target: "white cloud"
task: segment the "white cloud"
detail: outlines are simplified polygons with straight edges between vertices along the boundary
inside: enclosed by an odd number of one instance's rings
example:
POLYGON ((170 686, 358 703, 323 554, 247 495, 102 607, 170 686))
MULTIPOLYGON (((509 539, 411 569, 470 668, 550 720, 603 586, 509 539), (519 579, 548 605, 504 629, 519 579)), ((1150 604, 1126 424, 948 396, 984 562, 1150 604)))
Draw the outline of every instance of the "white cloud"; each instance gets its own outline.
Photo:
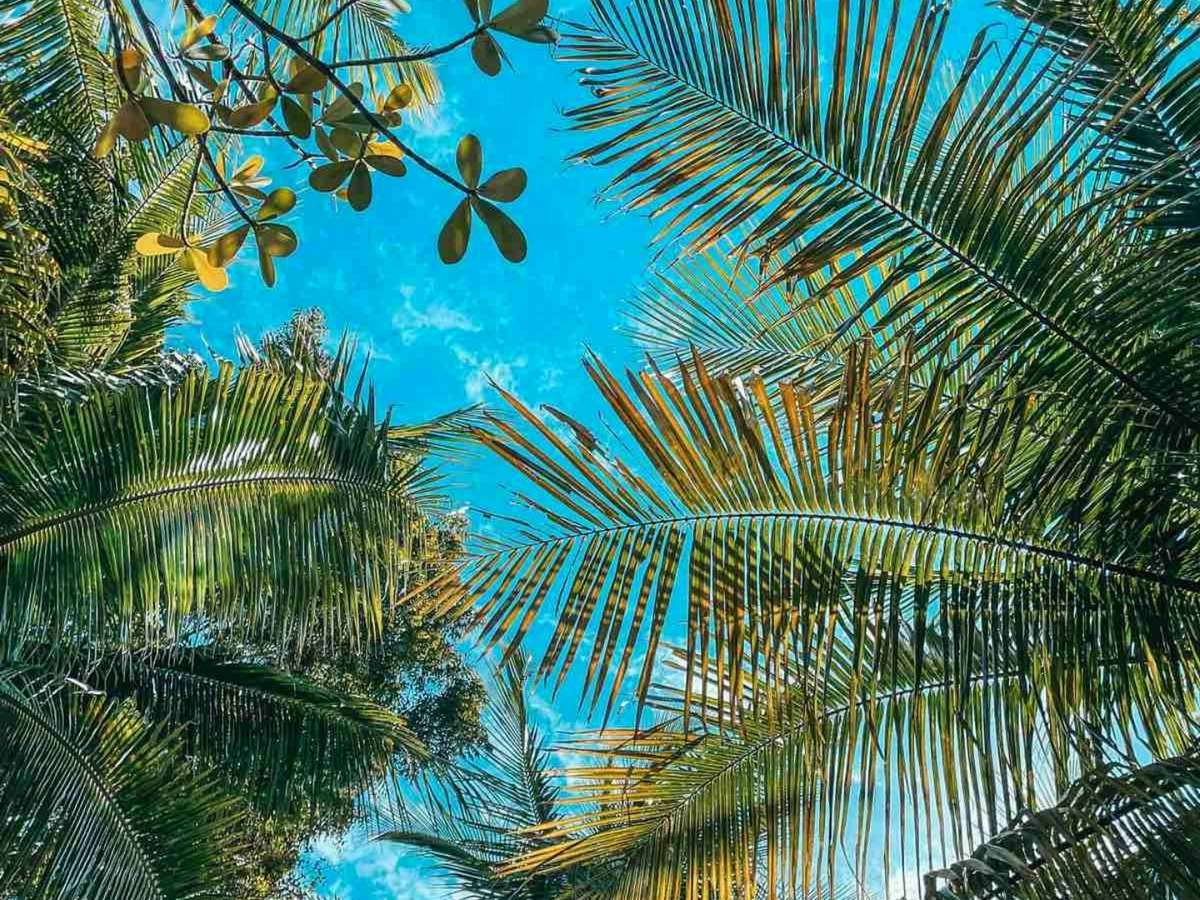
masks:
POLYGON ((401 340, 404 345, 411 345, 423 331, 453 331, 476 332, 480 331, 480 326, 464 312, 440 302, 434 302, 419 309, 410 299, 414 290, 410 285, 400 287, 401 294, 406 297, 403 305, 392 314, 391 325, 399 331, 401 340))
POLYGON ((321 836, 312 841, 309 850, 336 870, 323 894, 354 900, 365 898, 388 898, 392 900, 442 900, 453 895, 445 883, 430 877, 423 868, 412 868, 413 854, 410 849, 398 844, 368 841, 360 834, 347 840, 333 836, 321 836))
POLYGON ((460 365, 467 370, 464 382, 464 393, 471 402, 481 402, 492 382, 507 390, 516 390, 516 370, 524 368, 527 364, 527 358, 523 355, 511 359, 489 356, 481 356, 458 346, 452 348, 460 365))

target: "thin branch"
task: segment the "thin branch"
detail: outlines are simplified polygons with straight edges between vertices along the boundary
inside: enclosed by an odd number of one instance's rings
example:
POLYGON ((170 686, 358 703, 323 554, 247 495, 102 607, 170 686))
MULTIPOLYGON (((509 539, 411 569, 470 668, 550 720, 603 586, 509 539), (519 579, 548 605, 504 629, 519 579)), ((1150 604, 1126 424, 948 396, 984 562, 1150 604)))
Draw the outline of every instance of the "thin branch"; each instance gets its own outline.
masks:
POLYGON ((412 53, 370 58, 361 58, 339 61, 332 63, 331 68, 336 69, 354 66, 369 66, 378 64, 415 62, 430 59, 450 52, 489 30, 490 25, 485 23, 480 25, 468 33, 442 46, 412 53))
POLYGON ((344 2, 328 15, 313 29, 309 32, 298 37, 297 40, 304 41, 309 41, 320 35, 325 29, 358 2, 358 0, 344 0, 344 2))
POLYGON ((311 67, 323 73, 334 86, 371 125, 377 131, 419 166, 465 194, 473 196, 475 191, 414 151, 400 140, 384 122, 341 80, 333 69, 307 49, 300 41, 280 29, 264 18, 242 0, 228 0, 229 5, 258 29, 279 41, 311 67))

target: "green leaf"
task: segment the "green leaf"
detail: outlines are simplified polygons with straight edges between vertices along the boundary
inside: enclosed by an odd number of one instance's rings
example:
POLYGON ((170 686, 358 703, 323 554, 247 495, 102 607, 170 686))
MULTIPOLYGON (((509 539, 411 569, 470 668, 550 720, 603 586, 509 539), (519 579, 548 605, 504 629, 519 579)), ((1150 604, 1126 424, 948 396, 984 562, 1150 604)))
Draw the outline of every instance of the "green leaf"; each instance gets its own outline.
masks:
POLYGON ((497 76, 501 70, 501 60, 499 47, 489 34, 485 32, 476 36, 472 43, 471 53, 474 61, 479 69, 489 76, 497 76))
POLYGON ((364 143, 364 138, 348 128, 340 127, 334 127, 330 135, 331 142, 344 156, 356 158, 361 154, 364 143))
POLYGON ((250 230, 250 225, 245 225, 220 236, 207 250, 210 264, 215 267, 224 268, 234 259, 241 248, 250 230))
POLYGON ((456 158, 458 169, 467 186, 473 188, 477 186, 480 178, 482 167, 482 148, 479 139, 471 133, 461 139, 457 147, 456 158))
POLYGON ((441 260, 448 265, 459 262, 465 254, 469 240, 471 221, 471 203, 468 197, 459 203, 442 228, 438 240, 438 250, 441 260))
POLYGON ((343 160, 338 162, 330 163, 317 167, 309 176, 309 185, 316 190, 328 193, 336 190, 349 176, 355 165, 354 160, 343 160))
POLYGON ((309 113, 302 105, 292 98, 286 95, 281 98, 281 108, 284 121, 290 133, 301 139, 307 139, 312 131, 312 119, 309 113))
POLYGON ((256 218, 260 221, 265 221, 287 213, 294 207, 297 201, 297 196, 291 188, 281 187, 272 191, 266 198, 257 213, 256 218))
POLYGON ((256 239, 260 248, 264 249, 270 255, 277 258, 289 256, 298 248, 298 240, 294 232, 290 227, 276 223, 260 225, 256 230, 256 239))
POLYGON ((522 36, 532 30, 548 13, 548 0, 519 0, 496 15, 492 22, 493 27, 510 35, 522 36))
POLYGON ((515 167, 496 172, 480 186, 479 191, 480 195, 494 201, 505 202, 512 202, 519 198, 526 188, 527 184, 527 175, 523 168, 515 167))
MULTIPOLYGON (((356 107, 347 95, 339 93, 337 97, 326 107, 322 119, 329 123, 335 123, 356 112, 356 107)), ((355 82, 348 86, 349 95, 361 101, 364 89, 362 82, 355 82)))
POLYGON ((527 242, 521 230, 511 218, 496 206, 484 200, 476 198, 472 202, 475 210, 484 221, 497 247, 505 258, 511 262, 518 263, 523 261, 527 254, 527 242))
POLYGON ((283 86, 283 90, 290 93, 311 94, 323 90, 329 80, 324 72, 303 62, 299 69, 287 83, 283 86))
POLYGON ((336 162, 340 159, 340 155, 328 135, 322 127, 318 125, 314 130, 315 140, 319 150, 331 161, 336 162))
POLYGON ((372 194, 370 171, 366 165, 359 163, 354 168, 347 191, 347 199, 354 211, 363 211, 370 205, 372 194))
POLYGON ((393 156, 373 155, 368 155, 364 157, 364 161, 373 168, 386 174, 392 176, 400 177, 406 174, 407 170, 403 160, 393 156))
POLYGON ((221 786, 215 772, 184 760, 180 736, 166 729, 148 726, 136 710, 84 693, 57 679, 36 678, 11 669, 0 671, 0 757, 6 762, 0 784, 0 892, 7 896, 69 896, 87 900, 137 900, 141 898, 210 896, 231 887, 231 860, 242 842, 244 807, 221 786))
POLYGON ((270 95, 263 99, 234 108, 224 117, 227 124, 237 128, 251 128, 265 121, 272 112, 278 99, 270 95))

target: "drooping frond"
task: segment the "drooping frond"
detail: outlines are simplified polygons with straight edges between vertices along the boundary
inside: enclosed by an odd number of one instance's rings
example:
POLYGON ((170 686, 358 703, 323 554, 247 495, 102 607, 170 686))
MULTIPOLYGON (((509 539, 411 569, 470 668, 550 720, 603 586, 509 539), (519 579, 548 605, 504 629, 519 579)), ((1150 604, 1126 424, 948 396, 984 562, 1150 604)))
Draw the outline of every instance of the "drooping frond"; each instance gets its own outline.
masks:
POLYGON ((660 235, 700 251, 731 235, 739 240, 739 260, 752 255, 764 260, 763 290, 825 274, 822 294, 853 288, 857 307, 839 323, 835 337, 861 327, 895 340, 916 340, 922 357, 936 359, 952 345, 975 381, 990 386, 997 371, 1109 414, 1149 414, 1156 423, 1195 436, 1200 416, 1190 397, 1200 373, 1190 349, 1200 324, 1185 308, 1185 282, 1161 277, 1166 255, 1183 270, 1195 264, 1196 243, 1176 234, 1151 242, 1132 240, 1123 226, 1139 195, 1133 183, 1105 190, 1098 167, 1104 154, 1086 124, 1106 114, 1107 93, 1062 122, 1076 69, 1048 72, 1044 53, 1021 43, 1000 52, 994 74, 980 75, 989 37, 981 32, 943 100, 932 99, 950 4, 841 2, 828 12, 810 0, 688 0, 684 2, 593 0, 594 25, 565 36, 562 55, 588 65, 583 79, 598 99, 569 113, 578 129, 604 135, 576 158, 621 167, 608 190, 627 207, 665 218, 660 235), (885 267, 889 276, 865 288, 860 277, 885 267))
POLYGON ((1122 178, 1136 180, 1141 197, 1134 211, 1145 227, 1200 229, 1200 98, 1195 87, 1200 75, 1200 62, 1191 52, 1200 37, 1200 11, 1189 9, 1185 0, 1133 0, 1001 0, 1001 7, 1040 26, 1028 35, 1035 44, 1063 57, 1083 106, 1101 102, 1095 118, 1088 125, 1105 136, 1108 169, 1122 178))
POLYGON ((1084 775, 1054 806, 1028 811, 976 849, 972 856, 926 876, 937 898, 1008 898, 1033 900, 1051 896, 1065 900, 1088 897, 1169 899, 1195 896, 1200 887, 1200 846, 1196 843, 1200 818, 1200 762, 1194 752, 1137 767, 1111 765, 1084 775))
POLYGON ((295 646, 343 635, 366 639, 379 628, 381 599, 399 589, 394 573, 402 570, 406 537, 417 522, 407 488, 422 471, 416 464, 397 469, 387 451, 387 425, 375 423, 373 398, 331 416, 324 383, 253 368, 238 373, 225 364, 215 377, 206 370, 191 371, 179 383, 97 394, 81 401, 49 402, 40 417, 40 440, 27 429, 0 435, 0 616, 9 642, 28 634, 49 639, 62 634, 149 643, 181 634, 190 623, 207 622, 295 646))
POLYGON ((545 844, 545 838, 529 836, 528 830, 545 827, 558 820, 559 791, 551 768, 551 755, 544 733, 530 720, 526 661, 517 655, 498 674, 488 718, 492 727, 489 745, 470 773, 476 783, 469 795, 451 796, 424 809, 409 811, 403 826, 381 833, 377 839, 403 844, 437 865, 437 877, 477 900, 556 900, 574 895, 567 889, 596 881, 603 864, 601 860, 591 878, 576 872, 569 878, 558 872, 545 876, 535 873, 505 879, 498 874, 506 860, 545 844))
MULTIPOLYGON (((860 298, 849 285, 825 292, 830 273, 817 273, 795 285, 776 284, 762 291, 760 279, 744 266, 737 266, 732 243, 682 258, 669 267, 652 275, 631 302, 629 332, 664 367, 675 365, 679 359, 697 354, 711 371, 728 376, 760 376, 767 382, 801 379, 811 385, 823 374, 835 384, 840 380, 843 355, 856 342, 873 336, 881 349, 876 364, 884 367, 890 360, 889 349, 897 351, 890 328, 877 335, 866 324, 839 333, 840 325, 854 316, 860 298)), ((855 284, 870 291, 889 277, 886 266, 861 275, 855 284)), ((887 305, 899 298, 898 292, 887 305)))
POLYGON ((540 672, 562 679, 578 663, 595 705, 608 681, 610 709, 636 655, 643 658, 639 693, 647 689, 657 647, 668 629, 687 625, 689 658, 695 666, 719 659, 730 673, 740 672, 747 637, 777 653, 814 653, 828 637, 848 595, 860 613, 898 626, 907 617, 917 625, 949 607, 986 618, 994 640, 1054 654, 1061 674, 1093 665, 1099 647, 1123 654, 1135 646, 1171 667, 1190 660, 1194 632, 1186 614, 1200 588, 1194 554, 1182 554, 1169 573, 1156 567, 1154 552, 1129 554, 1142 523, 1121 518, 1123 481, 1106 475, 1105 445, 1074 444, 1046 454, 1036 438, 1040 420, 1022 397, 984 410, 946 402, 936 384, 917 391, 905 366, 885 385, 870 384, 869 352, 850 356, 839 392, 817 399, 802 386, 784 382, 772 397, 760 381, 713 377, 698 360, 673 376, 630 372, 628 391, 596 359, 588 361, 588 372, 644 457, 641 462, 612 457, 584 426, 551 409, 577 436, 570 444, 518 399, 504 395, 531 433, 495 416, 478 438, 522 474, 534 490, 518 496, 539 518, 479 554, 461 581, 444 586, 443 605, 476 604, 482 629, 493 641, 516 647, 531 633, 531 624, 557 607, 557 626, 543 651, 540 672), (1115 529, 1125 529, 1125 557, 1104 557, 1115 529), (901 616, 901 598, 912 592, 912 610, 901 616), (1083 653, 1080 634, 1098 642, 1083 653))
POLYGON ((337 691, 263 663, 244 661, 224 651, 181 650, 144 653, 79 654, 75 659, 57 659, 53 652, 34 655, 29 664, 48 656, 47 668, 101 691, 111 700, 132 700, 141 716, 178 733, 183 751, 213 769, 263 814, 301 811, 334 796, 370 791, 394 754, 403 753, 416 760, 426 757, 426 750, 401 717, 366 699, 337 691))
POLYGON ((765 886, 764 896, 825 896, 848 881, 883 886, 972 845, 1018 811, 1067 788, 1075 774, 1095 764, 1099 734, 1122 735, 1131 742, 1142 727, 1152 729, 1160 751, 1175 752, 1188 742, 1188 713, 1154 690, 1155 674, 1138 658, 1111 657, 1095 667, 1087 690, 1054 687, 1049 658, 1030 667, 1020 648, 995 642, 978 622, 954 613, 929 624, 925 636, 866 617, 869 634, 856 638, 843 628, 818 654, 785 663, 785 677, 767 676, 768 653, 746 668, 740 695, 727 692, 730 673, 714 663, 699 677, 689 674, 687 651, 676 651, 675 663, 683 685, 655 687, 650 703, 668 718, 655 728, 609 730, 579 739, 573 750, 587 762, 566 772, 575 809, 529 834, 549 841, 545 848, 527 852, 505 868, 509 876, 610 862, 619 874, 611 898, 748 897, 757 883, 765 886))
POLYGON ((0 672, 0 889, 6 896, 73 897, 89 900, 161 900, 168 898, 224 898, 234 867, 232 854, 239 822, 238 808, 208 772, 193 768, 180 758, 181 740, 167 730, 148 726, 134 711, 55 681, 27 678, 18 670, 0 672))

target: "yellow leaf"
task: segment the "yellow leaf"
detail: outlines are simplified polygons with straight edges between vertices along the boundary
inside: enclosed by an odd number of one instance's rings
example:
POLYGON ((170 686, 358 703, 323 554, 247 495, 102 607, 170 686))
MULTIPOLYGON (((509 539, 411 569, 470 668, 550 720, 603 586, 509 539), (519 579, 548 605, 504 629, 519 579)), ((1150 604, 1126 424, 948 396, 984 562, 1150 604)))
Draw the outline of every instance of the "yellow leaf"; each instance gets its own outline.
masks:
POLYGON ((165 235, 158 232, 150 232, 140 236, 135 243, 135 248, 138 253, 147 256, 165 255, 178 253, 185 245, 182 239, 171 235, 165 235))
POLYGON ((487 33, 481 33, 475 37, 471 49, 473 60, 481 71, 490 76, 497 76, 501 70, 501 60, 499 48, 494 40, 487 33))
POLYGON ((140 99, 141 107, 147 118, 153 122, 165 125, 184 134, 195 135, 206 133, 211 126, 206 114, 198 106, 152 97, 144 97, 140 99))
POLYGON ((389 141, 377 141, 369 143, 366 149, 366 154, 373 156, 387 156, 402 159, 404 155, 403 151, 394 144, 389 141))
POLYGON ((443 227, 438 238, 438 250, 441 260, 447 264, 454 264, 460 261, 465 254, 469 240, 471 221, 471 205, 469 199, 464 199, 455 209, 443 227))
POLYGON ((180 50, 186 50, 198 41, 212 33, 217 23, 217 16, 213 15, 209 15, 186 30, 179 44, 180 50))
POLYGON ((224 269, 211 264, 205 251, 196 248, 188 247, 187 254, 201 284, 205 288, 210 291, 219 292, 227 288, 229 284, 228 272, 224 269))
POLYGON ((372 194, 372 187, 369 169, 364 165, 360 164, 354 168, 347 191, 347 198, 352 208, 356 211, 363 211, 370 205, 372 194))
POLYGON ((103 159, 110 153, 115 146, 118 133, 115 115, 104 127, 99 134, 93 150, 94 156, 98 159, 103 159))
POLYGON ((313 189, 324 192, 331 192, 337 189, 349 175, 355 164, 351 159, 323 165, 317 168, 310 174, 309 183, 313 189))
POLYGON ((248 158, 232 175, 232 180, 237 181, 249 181, 255 177, 261 170, 265 161, 261 155, 255 154, 248 158))
POLYGON ((280 187, 270 193, 257 213, 257 218, 261 221, 265 221, 288 212, 295 206, 297 198, 295 193, 292 189, 285 187, 280 187))
POLYGON ((511 262, 518 263, 523 261, 527 254, 527 242, 521 230, 514 221, 496 206, 484 200, 474 199, 473 204, 475 210, 483 220, 501 254, 511 262))
POLYGON ((492 175, 479 189, 481 195, 495 201, 504 202, 510 202, 519 198, 527 186, 527 176, 524 169, 516 167, 500 171, 492 175))
POLYGON ((130 89, 136 88, 141 80, 141 67, 145 57, 137 47, 129 47, 122 50, 118 58, 114 62, 114 68, 123 85, 130 89))
POLYGON ((383 111, 388 113, 405 108, 411 104, 415 95, 413 88, 408 84, 397 84, 390 92, 383 106, 383 111))
POLYGON ((482 148, 479 140, 476 136, 469 134, 462 138, 458 145, 456 156, 458 168, 467 186, 472 188, 477 187, 482 168, 482 148))

